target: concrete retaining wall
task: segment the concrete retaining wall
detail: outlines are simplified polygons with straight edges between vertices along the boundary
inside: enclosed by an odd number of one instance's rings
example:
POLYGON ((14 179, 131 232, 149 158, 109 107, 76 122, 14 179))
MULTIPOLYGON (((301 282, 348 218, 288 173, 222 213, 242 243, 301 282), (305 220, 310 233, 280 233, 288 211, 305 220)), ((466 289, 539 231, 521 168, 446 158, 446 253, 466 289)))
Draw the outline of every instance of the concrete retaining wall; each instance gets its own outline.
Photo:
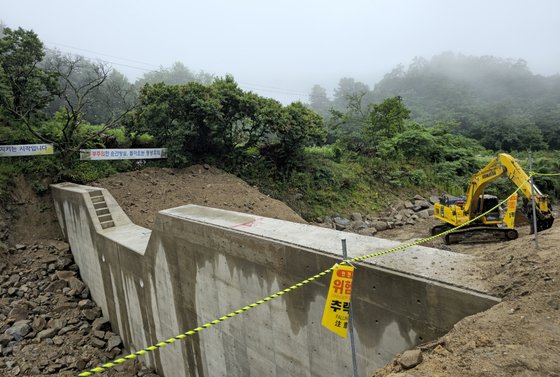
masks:
MULTIPOLYGON (((366 254, 394 246, 394 242, 250 215, 190 205, 159 212, 153 231, 132 224, 106 189, 69 184, 52 185, 56 211, 83 278, 90 288, 92 295, 130 350, 135 351, 199 326, 287 287, 330 267, 339 260, 340 238, 346 238, 352 255, 366 254), (100 191, 103 196, 115 225, 103 228, 98 207, 92 200, 100 191)), ((165 376, 312 376, 351 375, 352 367, 349 340, 343 340, 322 327, 320 323, 330 277, 326 277, 193 336, 145 356, 145 360, 165 376)), ((352 299, 357 337, 358 363, 361 375, 368 375, 391 359, 394 355, 419 343, 442 335, 463 317, 486 309, 499 301, 485 294, 480 282, 464 277, 473 275, 472 257, 427 248, 417 247, 397 255, 387 255, 357 266, 352 299)))

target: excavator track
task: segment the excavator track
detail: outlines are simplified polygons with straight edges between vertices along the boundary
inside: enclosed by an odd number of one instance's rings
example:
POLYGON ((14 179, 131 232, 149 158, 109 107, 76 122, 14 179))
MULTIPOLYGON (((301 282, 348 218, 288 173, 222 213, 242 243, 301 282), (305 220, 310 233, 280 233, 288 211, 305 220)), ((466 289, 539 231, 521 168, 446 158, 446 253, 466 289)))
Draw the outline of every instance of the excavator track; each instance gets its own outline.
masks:
POLYGON ((478 226, 476 227, 470 227, 458 230, 450 233, 445 236, 445 244, 455 244, 463 242, 489 242, 502 240, 507 241, 513 240, 518 238, 518 233, 516 229, 478 226))

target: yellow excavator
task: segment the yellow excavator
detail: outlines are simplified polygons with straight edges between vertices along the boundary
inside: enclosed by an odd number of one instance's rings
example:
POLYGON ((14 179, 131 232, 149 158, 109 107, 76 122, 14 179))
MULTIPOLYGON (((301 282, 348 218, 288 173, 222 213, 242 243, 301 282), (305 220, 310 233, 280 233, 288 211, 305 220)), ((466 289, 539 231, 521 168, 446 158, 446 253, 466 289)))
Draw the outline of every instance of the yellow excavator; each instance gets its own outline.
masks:
MULTIPOLYGON (((547 195, 542 194, 536 186, 531 187, 528 176, 514 158, 508 154, 501 153, 482 169, 473 175, 465 196, 456 197, 444 194, 440 199, 440 203, 434 204, 434 217, 446 223, 432 227, 432 235, 436 235, 465 223, 496 206, 500 202, 496 196, 484 194, 484 190, 488 183, 501 176, 506 176, 518 187, 525 197, 522 211, 529 219, 532 234, 535 230, 533 228, 533 218, 530 204, 534 194, 536 208, 537 232, 548 229, 552 226, 554 219, 551 212, 551 207, 547 195)), ((512 240, 518 238, 518 232, 514 229, 514 225, 517 197, 513 196, 508 202, 506 215, 502 218, 499 207, 470 224, 446 235, 445 240, 446 244, 458 243, 467 240, 476 240, 479 235, 487 239, 512 240)))

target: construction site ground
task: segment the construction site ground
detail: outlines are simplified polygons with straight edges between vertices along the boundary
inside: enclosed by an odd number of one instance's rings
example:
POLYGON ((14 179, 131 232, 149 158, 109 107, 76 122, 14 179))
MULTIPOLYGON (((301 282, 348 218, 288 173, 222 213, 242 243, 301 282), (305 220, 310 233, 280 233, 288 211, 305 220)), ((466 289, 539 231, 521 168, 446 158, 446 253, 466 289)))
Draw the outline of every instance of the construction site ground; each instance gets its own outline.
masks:
MULTIPOLYGON (((98 319, 84 318, 83 311, 95 312, 84 288, 77 295, 75 277, 80 278, 67 247, 62 240, 49 194, 38 196, 31 190, 32 185, 23 178, 16 178, 13 196, 1 211, 0 236, 5 235, 0 252, 0 376, 40 375, 67 376, 115 356, 122 348, 109 328, 98 319), (20 318, 29 321, 29 331, 20 340, 9 343, 4 333, 20 318), (73 282, 63 289, 45 293, 46 287, 63 278, 73 282), (41 337, 38 333, 56 327, 58 333, 50 337, 41 337)), ((399 355, 382 369, 370 372, 372 376, 415 376, 560 376, 560 224, 539 234, 537 251, 527 226, 520 227, 520 239, 508 242, 467 244, 447 246, 439 239, 427 245, 478 256, 481 274, 478 278, 487 281, 492 293, 504 301, 488 310, 461 320, 446 335, 420 346, 422 361, 412 369, 403 370, 399 355)), ((286 205, 263 194, 240 179, 212 167, 199 165, 179 170, 154 168, 115 175, 92 184, 108 189, 135 224, 150 228, 159 210, 191 203, 299 222, 305 221, 286 205)), ((377 233, 376 237, 405 241, 425 238, 436 221, 431 219, 377 233)), ((112 371, 109 375, 128 376, 148 376, 153 372, 136 362, 112 371)))

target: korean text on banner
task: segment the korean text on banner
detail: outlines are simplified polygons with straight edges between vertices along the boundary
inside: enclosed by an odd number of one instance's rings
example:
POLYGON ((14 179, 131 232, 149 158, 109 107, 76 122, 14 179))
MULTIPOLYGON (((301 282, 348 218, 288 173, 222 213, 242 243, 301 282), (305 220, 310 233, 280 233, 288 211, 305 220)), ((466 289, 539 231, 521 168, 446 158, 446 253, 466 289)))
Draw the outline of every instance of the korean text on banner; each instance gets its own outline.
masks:
POLYGON ((26 144, 24 145, 0 145, 0 157, 25 156, 48 155, 53 155, 53 144, 26 144))
POLYGON ((322 319, 321 324, 341 337, 345 338, 347 334, 351 292, 352 288, 352 280, 354 267, 346 265, 336 265, 333 270, 331 281, 322 319))
POLYGON ((84 149, 80 150, 80 160, 122 160, 155 159, 160 159, 167 158, 167 148, 137 148, 135 149, 84 149))

